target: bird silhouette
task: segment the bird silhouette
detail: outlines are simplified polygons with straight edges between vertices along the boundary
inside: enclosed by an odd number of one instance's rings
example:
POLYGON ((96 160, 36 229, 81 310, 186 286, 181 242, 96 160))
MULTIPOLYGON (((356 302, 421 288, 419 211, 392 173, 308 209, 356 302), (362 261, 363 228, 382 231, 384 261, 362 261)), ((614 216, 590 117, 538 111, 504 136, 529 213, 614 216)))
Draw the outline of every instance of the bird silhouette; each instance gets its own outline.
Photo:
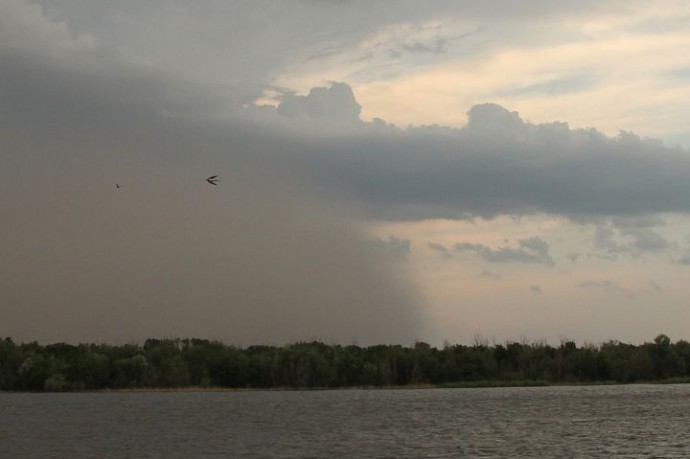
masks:
POLYGON ((116 187, 117 189, 121 188, 119 184, 116 183, 116 187))
POLYGON ((205 180, 209 183, 213 185, 217 185, 217 181, 218 183, 220 180, 218 177, 218 175, 213 175, 211 176, 210 176, 205 180))

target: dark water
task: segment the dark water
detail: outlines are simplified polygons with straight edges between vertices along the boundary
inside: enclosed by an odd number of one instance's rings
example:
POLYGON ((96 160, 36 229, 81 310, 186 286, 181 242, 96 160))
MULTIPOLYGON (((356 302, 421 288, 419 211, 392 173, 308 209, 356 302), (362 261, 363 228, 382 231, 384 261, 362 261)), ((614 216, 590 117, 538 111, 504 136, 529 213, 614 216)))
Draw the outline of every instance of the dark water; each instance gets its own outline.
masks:
POLYGON ((0 457, 113 458, 263 457, 268 458, 445 458, 465 457, 524 458, 690 458, 690 385, 609 386, 470 389, 294 391, 256 392, 20 394, 0 393, 0 457))

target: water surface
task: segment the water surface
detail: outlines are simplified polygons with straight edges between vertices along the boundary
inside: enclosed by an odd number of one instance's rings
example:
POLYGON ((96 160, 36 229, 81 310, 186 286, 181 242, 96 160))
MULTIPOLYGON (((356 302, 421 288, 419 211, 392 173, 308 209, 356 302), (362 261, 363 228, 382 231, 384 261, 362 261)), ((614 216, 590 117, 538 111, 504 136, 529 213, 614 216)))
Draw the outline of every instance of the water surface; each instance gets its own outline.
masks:
POLYGON ((526 458, 652 458, 690 458, 690 385, 632 385, 628 386, 604 386, 455 389, 295 391, 66 393, 54 394, 0 393, 0 457, 111 458, 245 457, 250 458, 448 458, 461 457, 526 458))

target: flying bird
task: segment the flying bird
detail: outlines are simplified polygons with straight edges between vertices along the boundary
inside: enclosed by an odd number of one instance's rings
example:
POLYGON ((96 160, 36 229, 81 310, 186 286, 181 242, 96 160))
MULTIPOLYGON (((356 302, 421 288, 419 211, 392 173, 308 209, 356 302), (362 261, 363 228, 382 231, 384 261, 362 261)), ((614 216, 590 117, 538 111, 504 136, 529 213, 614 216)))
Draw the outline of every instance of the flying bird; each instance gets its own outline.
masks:
POLYGON ((119 184, 116 183, 116 187, 117 189, 121 188, 119 184))
POLYGON ((220 180, 218 177, 218 175, 212 175, 206 179, 207 182, 213 185, 217 185, 217 181, 218 183, 220 180))

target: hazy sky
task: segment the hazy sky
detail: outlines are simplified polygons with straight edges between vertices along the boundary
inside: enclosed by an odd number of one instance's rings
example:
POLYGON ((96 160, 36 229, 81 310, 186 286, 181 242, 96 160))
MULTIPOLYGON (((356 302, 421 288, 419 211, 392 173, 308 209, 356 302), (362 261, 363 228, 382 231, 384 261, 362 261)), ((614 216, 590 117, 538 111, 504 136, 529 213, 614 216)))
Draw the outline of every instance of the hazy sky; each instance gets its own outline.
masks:
POLYGON ((690 10, 686 1, 391 1, 326 0, 224 1, 0 0, 0 334, 17 340, 131 342, 154 336, 215 338, 235 344, 280 343, 314 339, 342 343, 472 342, 477 336, 498 342, 507 340, 646 341, 661 333, 690 340, 690 53, 690 10), (216 173, 222 180, 215 188, 203 179, 216 173))

